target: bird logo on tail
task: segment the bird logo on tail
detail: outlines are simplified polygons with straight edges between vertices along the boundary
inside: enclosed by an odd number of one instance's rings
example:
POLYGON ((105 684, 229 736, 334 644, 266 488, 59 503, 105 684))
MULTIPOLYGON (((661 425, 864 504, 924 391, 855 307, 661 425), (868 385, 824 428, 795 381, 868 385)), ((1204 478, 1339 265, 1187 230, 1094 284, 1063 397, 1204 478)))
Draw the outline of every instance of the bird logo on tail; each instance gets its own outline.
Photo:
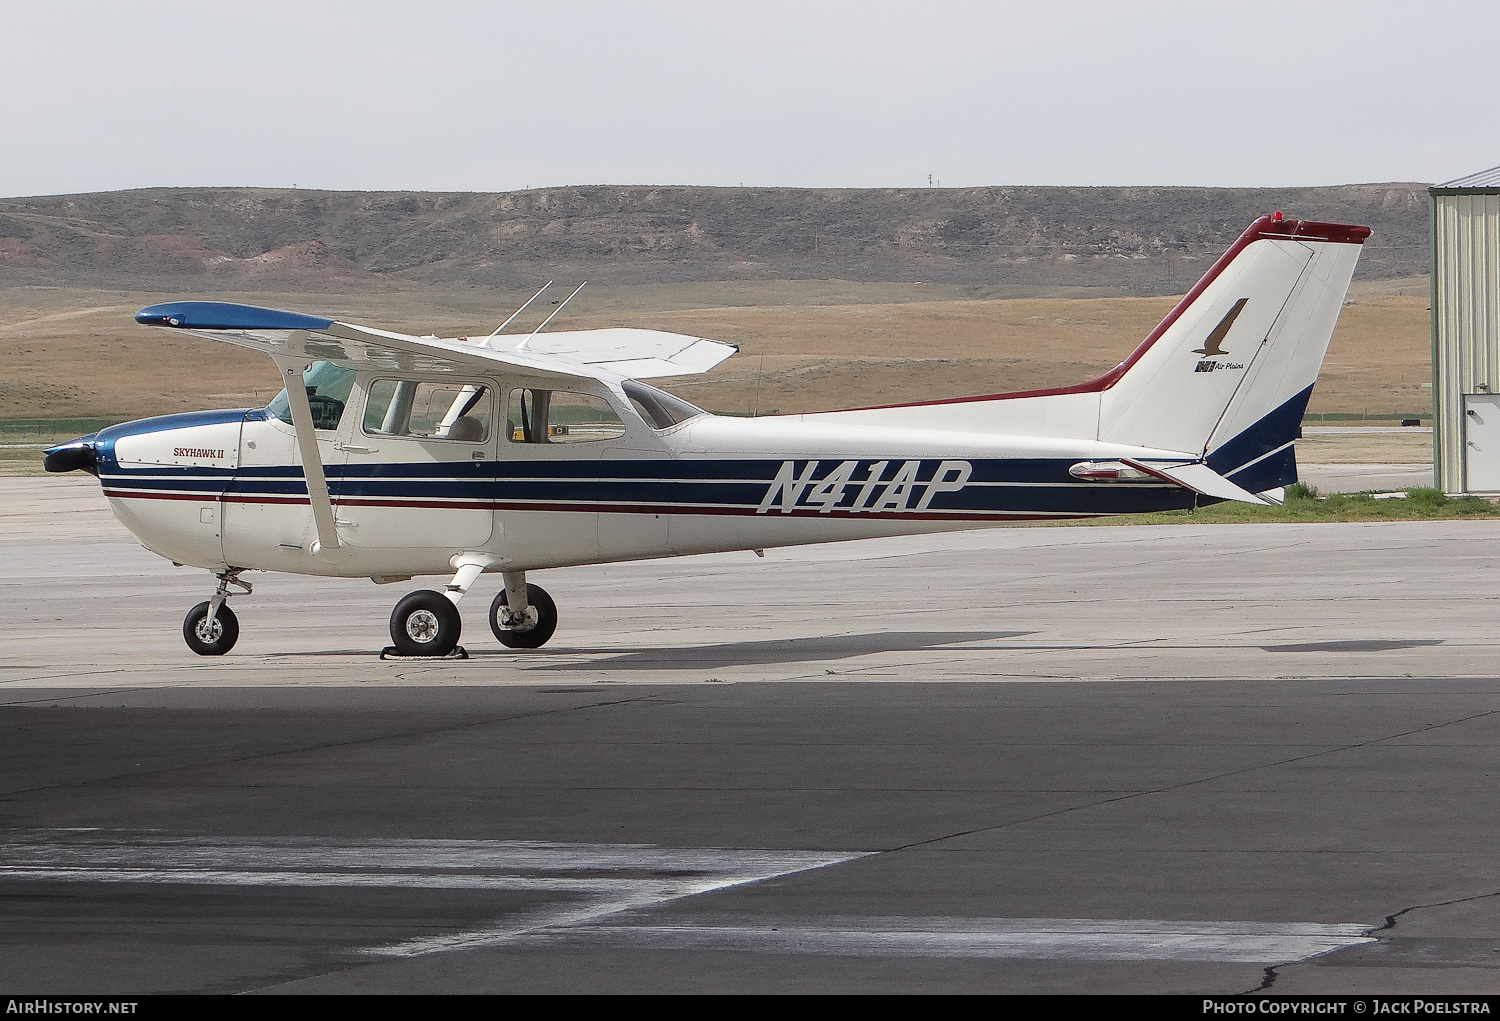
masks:
POLYGON ((1235 321, 1247 303, 1248 298, 1240 298, 1209 335, 1202 349, 1195 349, 1194 353, 1207 357, 1211 357, 1228 354, 1221 345, 1235 321))

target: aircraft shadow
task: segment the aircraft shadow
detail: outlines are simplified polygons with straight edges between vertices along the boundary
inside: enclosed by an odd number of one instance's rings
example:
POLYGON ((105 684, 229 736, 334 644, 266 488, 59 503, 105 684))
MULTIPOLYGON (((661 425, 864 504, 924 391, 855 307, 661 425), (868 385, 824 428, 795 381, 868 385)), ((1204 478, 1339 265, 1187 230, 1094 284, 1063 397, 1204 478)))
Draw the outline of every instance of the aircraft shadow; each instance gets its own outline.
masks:
MULTIPOLYGON (((963 643, 1014 638, 1036 633, 1029 631, 999 632, 891 632, 781 640, 774 639, 725 643, 703 646, 638 649, 623 651, 616 649, 557 649, 558 653, 603 653, 612 654, 590 662, 589 666, 619 670, 674 668, 704 668, 834 661, 887 652, 916 652, 963 643)), ((533 669, 571 671, 579 670, 577 662, 537 664, 533 669)))
POLYGON ((1261 646, 1262 651, 1273 652, 1368 652, 1389 651, 1438 645, 1443 644, 1443 639, 1422 639, 1420 640, 1353 640, 1284 644, 1261 646))

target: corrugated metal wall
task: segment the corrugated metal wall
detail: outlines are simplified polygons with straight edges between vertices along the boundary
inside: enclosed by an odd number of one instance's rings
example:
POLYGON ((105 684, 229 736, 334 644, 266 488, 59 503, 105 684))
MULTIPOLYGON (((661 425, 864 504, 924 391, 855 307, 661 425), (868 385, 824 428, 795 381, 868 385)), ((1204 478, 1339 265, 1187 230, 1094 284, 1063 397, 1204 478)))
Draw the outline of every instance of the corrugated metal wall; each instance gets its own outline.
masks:
POLYGON ((1465 394, 1500 393, 1500 193, 1456 194, 1435 193, 1433 207, 1434 229, 1433 322, 1434 326, 1435 456, 1436 485, 1448 493, 1465 492, 1465 394))

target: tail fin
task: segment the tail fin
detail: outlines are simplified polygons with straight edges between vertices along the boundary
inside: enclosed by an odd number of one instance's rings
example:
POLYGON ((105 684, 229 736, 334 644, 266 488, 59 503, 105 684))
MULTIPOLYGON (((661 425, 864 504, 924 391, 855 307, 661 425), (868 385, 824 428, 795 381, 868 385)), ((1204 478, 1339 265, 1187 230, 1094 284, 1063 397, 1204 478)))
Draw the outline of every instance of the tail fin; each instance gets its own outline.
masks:
POLYGON ((1231 489, 1260 493, 1297 481, 1293 445, 1363 243, 1370 233, 1367 227, 1281 219, 1279 213, 1256 220, 1124 362, 1098 378, 1069 387, 900 404, 804 416, 804 420, 1102 441, 1182 454, 1184 462, 1203 463, 1231 489))
POLYGON ((1191 453, 1247 491, 1259 492, 1296 481, 1292 446, 1369 228, 1283 219, 1278 214, 1257 219, 1127 360, 1101 380, 1098 439, 1191 453))

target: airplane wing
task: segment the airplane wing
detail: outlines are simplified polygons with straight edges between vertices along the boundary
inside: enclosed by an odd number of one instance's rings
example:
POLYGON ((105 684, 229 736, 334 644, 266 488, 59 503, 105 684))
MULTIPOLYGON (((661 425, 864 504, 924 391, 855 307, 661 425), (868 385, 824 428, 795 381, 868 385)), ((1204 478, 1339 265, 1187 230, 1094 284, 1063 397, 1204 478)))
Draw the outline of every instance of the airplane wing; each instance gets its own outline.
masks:
POLYGON ((612 382, 631 376, 669 376, 704 372, 735 352, 735 347, 701 339, 648 330, 614 329, 540 335, 447 339, 411 336, 302 314, 222 302, 184 301, 149 306, 136 314, 137 323, 180 330, 265 353, 275 361, 288 384, 286 392, 318 538, 314 548, 334 557, 341 546, 306 389, 295 385, 307 361, 330 361, 353 367, 429 373, 492 371, 497 363, 533 375, 612 382))
MULTIPOLYGON (((529 335, 521 338, 516 350, 529 354, 546 355, 607 369, 629 378, 653 378, 702 373, 728 358, 739 349, 735 346, 698 338, 661 331, 631 328, 609 328, 598 330, 529 335)), ((489 342, 517 339, 512 337, 493 337, 489 342)))
POLYGON ((614 381, 620 378, 650 378, 703 373, 738 351, 734 346, 688 336, 650 330, 619 328, 534 335, 466 338, 419 337, 295 313, 222 302, 186 301, 151 305, 136 314, 137 323, 177 329, 281 357, 331 361, 352 366, 434 373, 492 370, 497 363, 541 374, 614 381))

